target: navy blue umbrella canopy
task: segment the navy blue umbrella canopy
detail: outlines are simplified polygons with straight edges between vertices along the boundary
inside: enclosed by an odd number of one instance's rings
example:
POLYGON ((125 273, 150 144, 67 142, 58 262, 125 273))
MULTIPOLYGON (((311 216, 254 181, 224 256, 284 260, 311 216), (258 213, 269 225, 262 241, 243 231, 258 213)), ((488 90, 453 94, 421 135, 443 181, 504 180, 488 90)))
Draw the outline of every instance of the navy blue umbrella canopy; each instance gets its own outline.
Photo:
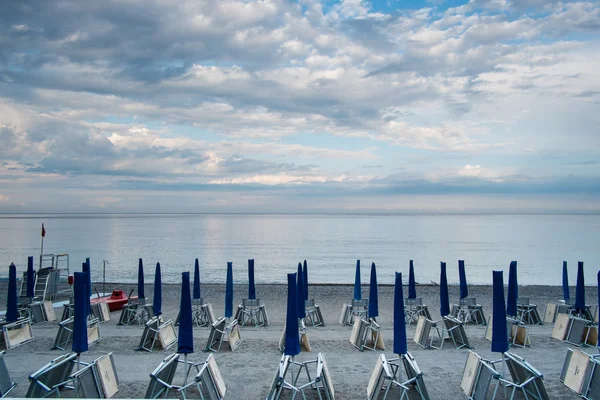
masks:
POLYGON ((89 296, 88 283, 88 274, 85 272, 74 272, 74 310, 73 333, 72 351, 76 353, 81 353, 88 350, 88 344, 87 321, 89 296))
POLYGON ((145 298, 144 287, 144 275, 142 258, 139 258, 138 275, 138 285, 137 289, 138 291, 138 298, 145 298))
MULTIPOLYGON (((598 284, 597 290, 598 304, 600 304, 600 270, 597 275, 597 286, 598 284)), ((600 321, 599 319, 598 326, 598 330, 600 333, 600 321)), ((599 348, 600 346, 600 342, 599 340, 597 344, 599 348)))
POLYGON ((182 272, 182 282, 180 302, 179 321, 178 344, 177 353, 186 354, 194 353, 193 338, 192 311, 190 293, 190 281, 189 272, 182 272))
POLYGON ((294 356, 300 353, 300 342, 299 338, 297 306, 297 278, 295 273, 287 274, 288 282, 288 287, 287 310, 286 320, 285 341, 284 354, 290 356, 294 356))
POLYGON ((89 301, 91 297, 91 280, 90 278, 91 274, 89 260, 90 259, 86 259, 86 262, 82 263, 82 273, 86 274, 87 278, 87 283, 86 288, 88 288, 88 301, 87 310, 88 314, 91 313, 91 306, 89 303, 89 301))
POLYGON ((154 314, 158 316, 162 314, 162 287, 161 270, 160 263, 157 262, 155 272, 154 289, 153 308, 154 314))
POLYGON ((304 290, 303 271, 302 266, 299 262, 298 264, 297 277, 297 294, 298 318, 302 319, 306 317, 305 306, 305 302, 303 294, 304 290))
POLYGON ((306 260, 304 260, 303 265, 303 274, 304 290, 303 297, 304 295, 304 300, 308 300, 309 295, 308 288, 308 271, 307 264, 306 260))
POLYGON ((440 315, 443 317, 449 315, 450 313, 449 297, 448 288, 446 269, 446 263, 441 261, 440 266, 441 270, 440 277, 440 315))
POLYGON ((562 279, 563 297, 564 301, 568 304, 570 300, 569 284, 568 279, 568 275, 567 262, 563 260, 562 279))
POLYGON ((361 300, 362 298, 361 282, 360 265, 360 260, 357 260, 356 263, 355 277, 354 288, 354 300, 361 300))
POLYGON ((409 272, 408 293, 408 299, 415 299, 417 298, 416 289, 416 285, 414 269, 413 260, 409 260, 409 272))
MULTIPOLYGON (((195 260, 194 278, 193 287, 193 298, 196 299, 200 299, 201 297, 200 284, 200 279, 199 262, 197 257, 195 260)), ((189 274, 188 276, 188 281, 189 279, 189 274)))
POLYGON ((459 298, 462 299, 468 297, 468 289, 465 269, 464 260, 459 260, 458 262, 459 276, 460 290, 460 294, 459 298))
POLYGON ((508 316, 517 317, 518 286, 517 277, 517 261, 511 261, 510 266, 509 272, 508 289, 506 312, 508 316))
POLYGON ((584 262, 578 262, 578 266, 576 288, 576 295, 574 308, 580 312, 585 312, 585 294, 584 271, 584 262))
POLYGON ((7 302, 6 321, 11 322, 17 321, 18 317, 18 306, 17 281, 16 266, 12 262, 9 267, 9 277, 7 298, 7 302))
POLYGON ((34 265, 33 267, 34 260, 33 256, 29 256, 28 258, 27 279, 27 287, 26 289, 27 291, 26 295, 30 298, 34 297, 35 280, 35 276, 34 265))
POLYGON ((378 295, 377 280, 376 267, 373 262, 371 268, 370 280, 369 301, 368 308, 368 312, 369 318, 374 318, 378 316, 378 295))
POLYGON ((248 299, 256 299, 255 279, 254 270, 254 259, 249 259, 248 262, 248 278, 249 282, 248 287, 248 299))
POLYGON ((232 262, 227 262, 227 274, 226 281, 225 304, 225 317, 228 318, 232 317, 233 313, 233 281, 232 262))
POLYGON ((404 303, 402 283, 402 274, 397 272, 396 271, 395 278, 394 301, 394 319, 393 323, 394 333, 394 354, 407 354, 407 345, 406 326, 404 312, 404 303))
POLYGON ((87 270, 86 270, 88 273, 88 287, 89 295, 91 298, 92 294, 92 287, 91 272, 91 268, 90 257, 86 258, 87 270))
POLYGON ((504 353, 504 352, 508 351, 508 336, 506 318, 506 314, 504 294, 503 277, 503 271, 493 271, 493 309, 492 332, 492 338, 491 351, 504 353))

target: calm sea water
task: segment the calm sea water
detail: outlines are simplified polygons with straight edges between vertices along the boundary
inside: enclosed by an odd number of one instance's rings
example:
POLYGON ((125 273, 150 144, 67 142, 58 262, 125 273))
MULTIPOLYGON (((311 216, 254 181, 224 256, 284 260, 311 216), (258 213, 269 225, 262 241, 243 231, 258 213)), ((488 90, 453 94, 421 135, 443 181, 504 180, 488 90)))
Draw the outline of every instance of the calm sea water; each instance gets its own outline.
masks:
POLYGON ((492 269, 507 270, 511 260, 518 260, 519 284, 537 284, 560 285, 563 259, 568 261, 571 284, 575 283, 577 261, 584 261, 586 283, 594 285, 600 264, 600 215, 403 215, 365 216, 283 215, 200 215, 0 215, 0 257, 3 264, 15 263, 19 271, 25 270, 27 255, 40 256, 41 224, 45 223, 44 253, 69 253, 71 271, 80 269, 85 257, 91 257, 94 281, 102 281, 102 260, 107 260, 106 277, 107 282, 136 282, 138 257, 143 257, 147 281, 152 281, 156 262, 161 262, 164 282, 179 282, 181 271, 193 270, 194 258, 200 259, 202 282, 225 282, 226 261, 233 261, 235 283, 247 283, 247 258, 255 258, 256 283, 286 282, 286 273, 295 271, 298 262, 306 259, 309 267, 309 282, 314 283, 353 283, 356 259, 361 259, 363 284, 368 282, 371 262, 376 262, 379 283, 393 283, 394 271, 403 272, 407 277, 409 260, 414 259, 418 283, 439 282, 439 261, 447 261, 449 283, 458 283, 457 259, 464 259, 467 267, 467 281, 474 284, 490 284, 492 269))

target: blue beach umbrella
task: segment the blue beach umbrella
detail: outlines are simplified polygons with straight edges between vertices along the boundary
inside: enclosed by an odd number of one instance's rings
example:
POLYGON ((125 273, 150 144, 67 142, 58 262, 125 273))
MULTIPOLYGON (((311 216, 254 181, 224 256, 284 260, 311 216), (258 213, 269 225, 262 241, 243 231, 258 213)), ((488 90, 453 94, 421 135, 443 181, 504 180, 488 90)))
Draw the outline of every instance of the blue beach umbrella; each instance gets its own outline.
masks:
MULTIPOLYGON (((597 282, 598 286, 597 288, 598 304, 600 304, 600 270, 597 275, 597 282)), ((600 321, 599 319, 598 326, 598 330, 600 333, 600 321)), ((598 341, 597 344, 598 347, 600 347, 600 341, 598 341)))
MULTIPOLYGON (((200 299, 201 297, 200 284, 200 279, 199 262, 197 257, 195 260, 194 278, 193 287, 193 298, 196 299, 200 299)), ((188 282, 189 280, 189 273, 188 275, 188 282)))
POLYGON ((414 270, 413 260, 409 260, 409 272, 408 293, 408 299, 415 299, 417 298, 416 289, 416 284, 414 270))
POLYGON ((511 261, 510 266, 509 273, 508 288, 507 301, 506 312, 508 316, 515 317, 517 316, 518 287, 517 276, 517 261, 511 261))
POLYGON ((190 281, 189 272, 182 272, 182 281, 180 301, 179 321, 178 342, 177 353, 184 354, 189 354, 194 352, 193 338, 192 309, 190 295, 190 281))
POLYGON ((18 306, 17 281, 16 266, 12 262, 9 267, 9 277, 7 299, 7 308, 5 317, 7 322, 13 322, 17 321, 18 317, 18 306))
POLYGON ((508 336, 506 320, 506 313, 504 296, 503 275, 503 271, 493 271, 493 309, 492 332, 492 338, 491 351, 503 353, 508 351, 508 336))
POLYGON ((441 261, 440 266, 441 270, 440 277, 440 314, 442 317, 446 316, 450 314, 450 310, 449 299, 447 278, 446 269, 446 263, 441 261))
POLYGON ((89 295, 88 284, 89 284, 88 277, 86 272, 74 272, 74 313, 72 351, 78 354, 88 351, 88 342, 87 323, 89 295))
POLYGON ((92 287, 91 272, 91 268, 90 257, 86 258, 87 270, 86 270, 88 273, 88 287, 89 295, 91 298, 92 294, 92 287))
POLYGON ((570 300, 569 284, 568 279, 568 275, 567 262, 563 261, 562 279, 563 297, 564 301, 568 304, 570 300))
POLYGON ((376 318, 378 315, 378 293, 377 282, 376 267, 373 262, 371 267, 370 284, 369 299, 368 310, 368 314, 369 318, 376 318))
POLYGON ((254 259, 249 259, 248 262, 248 278, 249 282, 248 287, 248 299, 256 299, 255 279, 254 270, 254 259))
POLYGON ((468 289, 465 269, 464 260, 459 260, 458 262, 459 276, 460 290, 460 294, 459 298, 462 299, 468 297, 468 289))
POLYGON ((82 263, 82 271, 87 277, 87 283, 86 287, 88 291, 87 294, 88 295, 87 300, 88 298, 87 310, 88 316, 91 312, 91 307, 90 303, 91 293, 91 281, 90 277, 91 273, 90 269, 90 265, 88 262, 89 259, 86 259, 86 262, 82 263))
POLYGON ((297 299, 298 311, 297 311, 299 319, 303 319, 306 317, 304 296, 302 295, 304 292, 304 286, 302 265, 298 262, 297 283, 297 299))
POLYGON ((362 298, 361 283, 360 264, 360 260, 357 260, 356 263, 355 279, 354 286, 354 300, 361 300, 362 298))
POLYGON ((144 275, 142 258, 139 258, 138 275, 138 285, 137 289, 138 291, 138 298, 145 298, 144 287, 144 275))
POLYGON ((35 273, 33 263, 34 263, 34 259, 33 255, 28 257, 27 279, 27 294, 26 292, 27 297, 32 298, 34 297, 35 279, 35 273))
POLYGON ((232 262, 227 262, 226 290, 225 295, 225 317, 228 318, 232 317, 233 313, 233 281, 232 262))
MULTIPOLYGON (((305 300, 308 300, 309 295, 308 288, 308 271, 307 264, 306 260, 304 260, 303 265, 303 277, 304 287, 304 291, 303 295, 305 300)), ((298 294, 301 295, 303 294, 298 294)))
POLYGON ((160 263, 157 262, 155 272, 154 288, 153 309, 155 315, 159 317, 162 313, 162 289, 161 270, 160 263))
POLYGON ((406 326, 404 312, 404 303, 402 283, 402 274, 397 272, 396 271, 395 278, 394 301, 394 319, 393 323, 394 333, 393 331, 394 339, 394 353, 399 355, 407 353, 407 345, 406 326))
POLYGON ((576 311, 581 312, 585 312, 585 294, 584 271, 584 262, 578 262, 578 267, 576 287, 576 292, 575 303, 574 307, 576 311))
POLYGON ((284 354, 292 357, 300 353, 300 345, 298 325, 297 289, 296 274, 292 273, 287 275, 288 281, 288 288, 287 309, 286 322, 285 341, 284 354))

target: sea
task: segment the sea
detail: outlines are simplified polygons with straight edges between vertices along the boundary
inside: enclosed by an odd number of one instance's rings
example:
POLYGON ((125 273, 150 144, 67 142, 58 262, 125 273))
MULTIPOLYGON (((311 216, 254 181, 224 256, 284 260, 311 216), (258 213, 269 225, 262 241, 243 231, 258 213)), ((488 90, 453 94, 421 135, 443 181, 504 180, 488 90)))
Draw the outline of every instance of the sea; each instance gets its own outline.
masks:
MULTIPOLYGON (((247 259, 255 259, 256 283, 286 283, 286 273, 296 272, 298 263, 307 260, 310 284, 352 284, 354 280, 356 262, 360 259, 362 283, 368 283, 372 264, 376 265, 378 284, 393 284, 395 272, 402 272, 406 282, 410 260, 414 260, 416 281, 423 284, 438 283, 440 279, 440 262, 446 262, 449 284, 458 284, 458 259, 465 260, 468 284, 492 284, 492 270, 504 270, 506 282, 510 261, 518 261, 518 280, 520 285, 561 285, 563 260, 568 262, 570 283, 575 284, 578 260, 584 262, 586 284, 595 286, 600 265, 600 215, 510 214, 304 215, 214 214, 0 214, 0 260, 6 267, 13 261, 19 273, 27 268, 27 256, 33 256, 38 267, 42 242, 41 227, 43 222, 46 233, 43 242, 43 254, 68 254, 68 272, 79 271, 86 257, 90 257, 94 282, 115 282, 132 283, 137 281, 138 258, 142 258, 147 282, 152 282, 156 263, 160 261, 163 283, 181 283, 181 272, 194 270, 194 259, 199 259, 201 282, 206 283, 225 283, 227 262, 233 262, 234 283, 248 283, 247 259)), ((58 267, 67 268, 66 256, 58 267)), ((8 267, 2 274, 8 276, 8 267)))

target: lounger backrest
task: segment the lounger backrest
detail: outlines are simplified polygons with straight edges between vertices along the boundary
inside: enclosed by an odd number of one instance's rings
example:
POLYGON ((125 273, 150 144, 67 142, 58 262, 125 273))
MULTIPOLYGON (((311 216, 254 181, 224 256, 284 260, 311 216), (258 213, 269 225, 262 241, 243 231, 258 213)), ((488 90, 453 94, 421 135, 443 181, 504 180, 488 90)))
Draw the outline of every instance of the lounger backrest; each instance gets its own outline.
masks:
POLYGON ((245 307, 258 307, 260 304, 260 300, 258 299, 242 299, 242 305, 245 307))
POLYGON ((0 354, 0 397, 4 397, 15 385, 15 384, 10 377, 7 367, 4 360, 3 356, 5 352, 3 350, 0 354))
POLYGON ((71 374, 74 366, 74 362, 76 359, 76 353, 69 353, 56 358, 37 371, 29 377, 30 383, 26 397, 31 398, 37 398, 46 397, 47 390, 37 383, 39 382, 50 388, 65 382, 71 374))
POLYGON ((430 399, 423 379, 423 374, 416 362, 414 358, 410 353, 407 353, 401 357, 404 366, 405 372, 407 375, 408 379, 415 379, 415 384, 423 399, 430 399))
POLYGON ((472 392, 472 396, 473 400, 485 400, 491 383, 494 378, 500 375, 490 366, 486 363, 480 360, 479 363, 478 375, 476 378, 472 392))
POLYGON ((472 391, 477 378, 478 373, 481 366, 480 357, 475 353, 469 350, 465 365, 461 382, 461 389, 467 396, 471 396, 472 391))
POLYGON ((154 399, 161 395, 168 388, 160 382, 164 382, 171 386, 178 364, 179 354, 175 353, 170 355, 162 361, 159 365, 150 375, 150 382, 146 392, 145 398, 154 399))
POLYGON ((587 398, 592 399, 596 399, 600 398, 600 360, 598 360, 597 356, 592 356, 590 361, 591 369, 591 373, 583 394, 587 398))
POLYGON ((353 299, 352 302, 352 307, 355 308, 364 308, 368 306, 368 299, 356 300, 353 299))
POLYGON ((431 328, 433 327, 433 322, 421 314, 418 319, 413 340, 417 343, 424 347, 427 347, 431 328))
POLYGON ((509 352, 505 353, 507 366, 511 375, 513 382, 520 386, 530 378, 536 378, 525 385, 524 389, 532 398, 541 400, 549 398, 543 382, 543 377, 541 373, 519 356, 509 352))
POLYGON ((317 382, 319 378, 322 383, 323 390, 325 390, 326 398, 331 400, 334 399, 335 395, 333 384, 327 366, 323 353, 319 353, 317 359, 317 378, 318 376, 317 382))
POLYGON ((377 359, 375 367, 372 373, 369 381, 367 387, 367 400, 377 400, 385 393, 380 389, 387 384, 393 377, 389 368, 386 358, 384 354, 380 354, 380 355, 377 359))
POLYGON ((281 359, 275 375, 273 380, 271 384, 269 392, 267 396, 267 400, 273 400, 277 398, 282 386, 290 364, 290 356, 283 355, 281 359))

